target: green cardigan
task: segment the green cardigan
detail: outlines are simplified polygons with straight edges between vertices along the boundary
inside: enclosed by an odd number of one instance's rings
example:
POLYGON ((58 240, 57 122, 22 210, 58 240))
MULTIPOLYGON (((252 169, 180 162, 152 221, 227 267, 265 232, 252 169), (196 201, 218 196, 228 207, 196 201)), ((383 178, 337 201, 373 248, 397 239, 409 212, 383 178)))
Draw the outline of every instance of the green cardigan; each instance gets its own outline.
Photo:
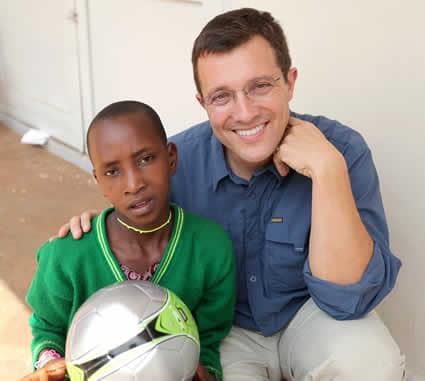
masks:
MULTIPOLYGON (((183 211, 180 207, 172 205, 175 214, 172 235, 158 267, 151 281, 176 293, 186 304, 193 314, 197 322, 200 336, 201 348, 200 361, 211 371, 222 377, 219 350, 219 345, 231 328, 233 318, 236 290, 234 255, 230 239, 223 229, 216 223, 183 211)), ((75 240, 69 235, 65 238, 45 243, 36 254, 38 266, 26 299, 33 311, 29 321, 33 336, 31 348, 34 362, 38 359, 39 354, 43 349, 51 348, 64 355, 66 335, 74 315, 81 304, 96 291, 114 283, 127 280, 110 248, 105 227, 105 217, 114 209, 107 209, 93 220, 93 229, 79 240, 75 240)))

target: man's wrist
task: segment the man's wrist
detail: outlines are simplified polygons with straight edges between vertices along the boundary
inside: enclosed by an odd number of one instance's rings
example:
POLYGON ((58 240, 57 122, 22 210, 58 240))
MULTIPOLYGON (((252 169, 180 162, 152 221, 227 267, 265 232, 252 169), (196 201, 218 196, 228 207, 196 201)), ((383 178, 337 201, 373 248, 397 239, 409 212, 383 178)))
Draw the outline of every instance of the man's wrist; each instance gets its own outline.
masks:
POLYGON ((330 178, 340 178, 341 175, 348 172, 346 162, 344 157, 337 149, 333 147, 333 150, 315 165, 311 172, 311 177, 313 182, 327 181, 330 178))

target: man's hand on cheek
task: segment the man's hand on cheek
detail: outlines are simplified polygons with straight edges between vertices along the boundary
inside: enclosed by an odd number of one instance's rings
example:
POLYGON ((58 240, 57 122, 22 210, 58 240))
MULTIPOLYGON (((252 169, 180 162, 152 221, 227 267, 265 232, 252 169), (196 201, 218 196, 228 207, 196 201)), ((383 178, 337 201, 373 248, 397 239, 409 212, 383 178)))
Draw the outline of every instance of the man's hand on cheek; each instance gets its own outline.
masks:
POLYGON ((284 136, 280 144, 277 148, 273 158, 276 168, 282 176, 286 176, 289 171, 289 167, 301 174, 310 178, 314 177, 315 173, 332 164, 340 155, 334 146, 330 143, 319 129, 312 123, 298 119, 299 118, 290 117, 284 136))

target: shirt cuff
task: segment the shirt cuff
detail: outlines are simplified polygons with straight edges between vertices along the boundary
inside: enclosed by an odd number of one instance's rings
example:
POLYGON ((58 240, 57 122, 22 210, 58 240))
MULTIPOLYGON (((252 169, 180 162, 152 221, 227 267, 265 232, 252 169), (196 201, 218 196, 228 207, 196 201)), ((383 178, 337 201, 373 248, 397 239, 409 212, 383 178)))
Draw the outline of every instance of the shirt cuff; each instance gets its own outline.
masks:
POLYGON ((380 300, 374 303, 376 295, 378 294, 384 282, 385 274, 385 262, 379 246, 375 243, 372 257, 365 272, 359 282, 349 285, 341 285, 320 279, 312 275, 309 264, 308 257, 304 266, 304 277, 311 296, 320 309, 326 312, 336 319, 343 320, 359 318, 371 310, 378 304, 380 300))

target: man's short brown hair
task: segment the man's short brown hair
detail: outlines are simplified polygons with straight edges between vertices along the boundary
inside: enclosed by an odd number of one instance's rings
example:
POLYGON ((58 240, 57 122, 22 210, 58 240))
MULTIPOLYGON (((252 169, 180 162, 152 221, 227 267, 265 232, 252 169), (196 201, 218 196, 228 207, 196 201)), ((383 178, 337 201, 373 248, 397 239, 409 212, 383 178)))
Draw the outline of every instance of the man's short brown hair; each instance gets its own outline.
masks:
POLYGON ((228 52, 245 43, 255 36, 261 36, 269 43, 274 51, 277 63, 281 70, 286 81, 289 70, 291 66, 291 60, 288 47, 285 36, 281 27, 269 12, 260 11, 252 8, 241 8, 243 9, 234 10, 218 15, 208 22, 194 42, 192 53, 193 74, 198 93, 202 95, 197 65, 199 58, 204 55, 218 53, 228 52))

